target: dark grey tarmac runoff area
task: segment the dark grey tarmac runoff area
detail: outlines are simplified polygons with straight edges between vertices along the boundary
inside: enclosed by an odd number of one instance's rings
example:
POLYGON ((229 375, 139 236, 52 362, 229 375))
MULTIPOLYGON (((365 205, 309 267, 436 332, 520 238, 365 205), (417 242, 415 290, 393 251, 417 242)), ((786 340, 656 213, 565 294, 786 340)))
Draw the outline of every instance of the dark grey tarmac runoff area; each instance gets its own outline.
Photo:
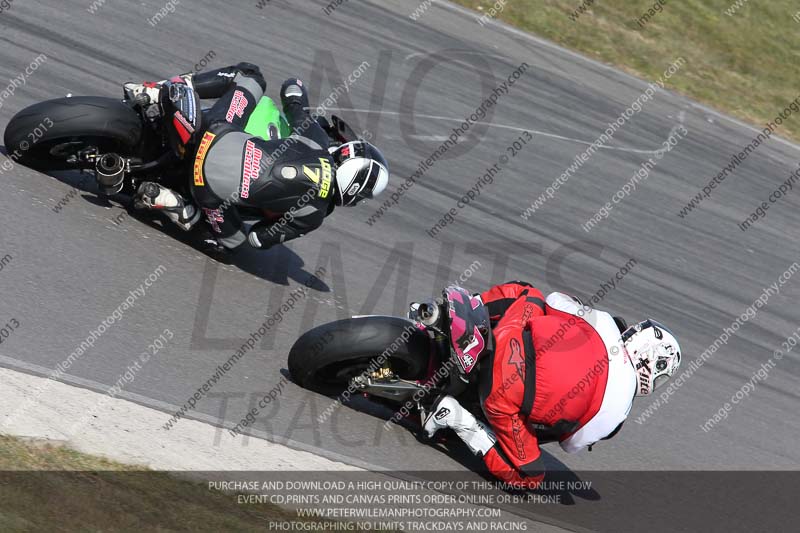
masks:
MULTIPOLYGON (((576 457, 546 444, 550 466, 592 480, 593 471, 655 471, 646 510, 632 502, 614 512, 593 510, 594 501, 613 500, 598 487, 593 498, 576 498, 574 504, 521 507, 514 512, 575 530, 624 531, 653 519, 668 530, 672 494, 685 494, 696 471, 796 471, 800 462, 798 401, 800 268, 800 195, 790 190, 744 231, 739 225, 798 169, 800 147, 773 136, 762 144, 690 211, 683 209, 760 131, 659 87, 656 80, 641 80, 497 23, 478 25, 475 14, 438 1, 415 22, 409 16, 418 3, 394 1, 345 2, 328 15, 322 2, 276 0, 230 4, 204 0, 175 2, 174 12, 158 18, 161 0, 94 2, 89 1, 17 0, 0 17, 0 127, 28 104, 69 94, 117 96, 125 80, 160 80, 172 74, 247 61, 261 65, 274 98, 283 79, 299 75, 311 89, 312 105, 322 104, 370 136, 388 157, 393 177, 384 196, 354 208, 339 208, 318 232, 266 252, 246 251, 232 266, 215 263, 180 239, 176 232, 95 198, 88 179, 73 174, 44 175, 0 157, 0 324, 18 323, 0 346, 1 366, 48 376, 106 320, 104 329, 59 380, 105 392, 166 327, 175 336, 118 395, 172 413, 185 403, 257 329, 291 299, 294 308, 284 312, 255 347, 215 384, 186 416, 231 428, 270 390, 280 391, 247 433, 363 467, 399 471, 468 471, 476 465, 455 443, 451 451, 422 444, 405 428, 383 429, 388 413, 341 408, 321 424, 316 420, 332 401, 285 382, 287 352, 297 336, 315 325, 356 314, 403 314, 409 301, 430 297, 452 281, 479 292, 494 283, 521 278, 548 292, 559 290, 579 295, 631 321, 651 317, 669 325, 681 341, 687 375, 668 395, 638 399, 620 435, 576 457), (453 134, 459 142, 434 162, 429 158, 453 134), (621 116, 622 122, 602 146, 591 146, 621 116), (551 196, 531 214, 530 206, 550 187, 551 196), (399 190, 416 171, 416 182, 399 190), (310 278, 322 266, 321 280, 310 278)), ((740 508, 764 513, 784 500, 770 493, 740 508)), ((637 476, 602 474, 608 493, 620 492, 637 476)), ((729 485, 724 473, 698 476, 697 483, 729 485)), ((665 49, 655 61, 666 71, 679 59, 665 49)))

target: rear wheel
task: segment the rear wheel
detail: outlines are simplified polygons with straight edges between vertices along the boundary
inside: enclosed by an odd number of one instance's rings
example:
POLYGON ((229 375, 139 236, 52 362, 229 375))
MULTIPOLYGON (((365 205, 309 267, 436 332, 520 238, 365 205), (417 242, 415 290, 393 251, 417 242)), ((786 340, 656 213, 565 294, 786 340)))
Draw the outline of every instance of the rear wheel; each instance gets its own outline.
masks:
POLYGON ((372 316, 342 320, 317 327, 303 334, 292 347, 289 354, 288 365, 291 376, 300 386, 313 391, 329 395, 341 393, 349 384, 351 379, 376 366, 388 366, 394 374, 401 378, 411 380, 424 378, 428 368, 431 346, 429 338, 410 321, 402 318, 383 316, 372 316), (387 353, 384 365, 379 365, 381 355, 387 353))
POLYGON ((35 104, 17 113, 7 125, 3 140, 8 154, 23 165, 39 170, 66 170, 78 167, 75 156, 88 149, 96 148, 99 153, 117 153, 123 156, 134 156, 139 154, 143 129, 140 115, 119 99, 96 97, 74 97, 51 100, 35 104))

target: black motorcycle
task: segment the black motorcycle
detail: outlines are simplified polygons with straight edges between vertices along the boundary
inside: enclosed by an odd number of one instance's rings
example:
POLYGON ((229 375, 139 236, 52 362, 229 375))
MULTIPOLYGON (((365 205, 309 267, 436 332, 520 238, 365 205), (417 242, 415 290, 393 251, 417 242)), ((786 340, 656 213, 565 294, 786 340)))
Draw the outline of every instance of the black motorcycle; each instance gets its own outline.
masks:
MULTIPOLYGON (((183 194, 189 194, 186 167, 193 159, 186 148, 173 141, 189 131, 201 131, 205 110, 199 108, 199 98, 192 88, 190 76, 184 76, 182 82, 165 82, 159 102, 151 102, 148 95, 140 94, 135 97, 112 98, 91 96, 66 97, 37 103, 22 110, 11 119, 5 130, 4 141, 8 155, 18 163, 40 171, 78 170, 96 173, 99 182, 117 183, 124 178, 119 193, 132 195, 143 181, 158 182, 183 194), (164 120, 167 115, 175 120, 164 120)), ((270 97, 264 95, 257 105, 244 131, 268 140, 283 138, 291 134, 287 121, 270 97)), ((330 122, 323 117, 315 118, 328 134, 333 147, 359 137, 340 117, 332 116, 330 122)), ((242 208, 241 213, 246 220, 249 214, 259 219, 262 213, 248 213, 248 208, 242 208)))

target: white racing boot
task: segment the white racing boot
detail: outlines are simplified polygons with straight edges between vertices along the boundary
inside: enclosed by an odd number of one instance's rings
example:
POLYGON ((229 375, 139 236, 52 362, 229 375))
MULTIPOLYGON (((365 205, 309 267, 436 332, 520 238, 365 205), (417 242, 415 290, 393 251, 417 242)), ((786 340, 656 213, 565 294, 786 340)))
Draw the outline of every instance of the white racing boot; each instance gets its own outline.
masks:
POLYGON ((199 210, 192 204, 188 203, 177 193, 154 182, 141 182, 134 201, 134 207, 141 209, 161 210, 177 225, 185 231, 190 230, 198 221, 201 215, 199 210))
POLYGON ((124 92, 127 99, 132 100, 137 100, 142 101, 143 97, 139 95, 146 95, 147 99, 143 104, 156 104, 159 102, 159 98, 162 82, 148 82, 138 83, 128 82, 123 85, 124 92))
MULTIPOLYGON (((128 82, 123 85, 124 96, 128 100, 134 102, 144 110, 146 116, 152 121, 159 119, 163 112, 162 107, 160 104, 162 87, 166 84, 173 83, 167 80, 162 80, 157 82, 144 82, 140 83, 128 82)), ((184 80, 189 87, 193 87, 191 74, 186 74, 178 77, 184 80)))
POLYGON ((452 429, 474 454, 483 456, 494 446, 496 439, 494 432, 479 421, 467 410, 462 407, 456 399, 451 396, 443 396, 435 402, 423 425, 423 430, 428 438, 432 438, 438 430, 448 428, 452 429))
MULTIPOLYGON (((124 94, 127 99, 132 100, 136 100, 139 95, 147 95, 148 99, 146 103, 155 104, 159 103, 159 99, 161 87, 170 80, 161 80, 157 82, 146 81, 141 83, 127 82, 123 84, 124 94)), ((177 77, 183 79, 188 86, 193 88, 192 78, 192 74, 184 74, 177 77)))

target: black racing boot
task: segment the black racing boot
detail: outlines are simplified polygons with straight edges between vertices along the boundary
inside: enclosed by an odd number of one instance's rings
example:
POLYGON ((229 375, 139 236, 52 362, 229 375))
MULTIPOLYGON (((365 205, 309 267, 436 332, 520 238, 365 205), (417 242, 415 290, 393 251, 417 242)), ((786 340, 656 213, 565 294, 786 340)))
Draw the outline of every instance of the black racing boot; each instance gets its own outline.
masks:
POLYGON ((302 81, 296 78, 287 79, 282 85, 280 92, 282 106, 286 108, 293 105, 299 105, 304 108, 309 108, 309 100, 307 91, 302 81))

